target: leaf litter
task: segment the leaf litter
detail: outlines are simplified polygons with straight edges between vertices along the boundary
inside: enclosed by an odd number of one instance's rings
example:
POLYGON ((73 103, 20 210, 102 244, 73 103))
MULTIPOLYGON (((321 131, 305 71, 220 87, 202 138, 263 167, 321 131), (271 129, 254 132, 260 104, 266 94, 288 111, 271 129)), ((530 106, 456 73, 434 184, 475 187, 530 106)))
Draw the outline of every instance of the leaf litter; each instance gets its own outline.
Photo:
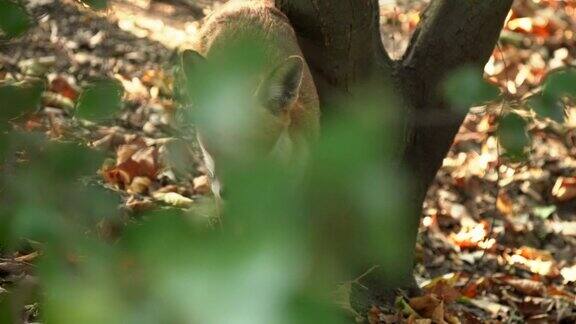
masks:
MULTIPOLYGON (((536 118, 527 111, 526 99, 539 93, 548 72, 576 62, 576 1, 516 1, 507 20, 500 43, 485 69, 485 79, 504 90, 506 100, 474 108, 464 122, 425 202, 417 252, 419 256, 416 268, 423 295, 412 299, 399 298, 395 315, 374 307, 368 316, 371 323, 471 323, 528 322, 567 323, 576 321, 576 113, 573 102, 566 102, 566 115, 550 114, 550 118, 536 118), (530 143, 523 143, 530 153, 520 162, 503 158, 497 132, 501 107, 508 111, 517 111, 526 120, 530 143)), ((170 125, 175 116, 174 72, 170 67, 174 48, 188 44, 196 36, 200 18, 219 3, 211 3, 204 7, 179 7, 165 3, 114 1, 107 14, 91 12, 71 2, 42 1, 30 6, 39 24, 23 37, 0 46, 0 82, 10 84, 40 80, 48 86, 42 92, 40 109, 28 111, 16 126, 28 131, 43 132, 50 138, 82 140, 92 148, 108 152, 109 157, 95 176, 101 184, 117 192, 123 199, 123 206, 131 213, 166 205, 182 208, 192 208, 196 199, 210 194, 210 184, 193 137, 183 140, 174 135, 170 125), (73 119, 81 99, 94 80, 114 80, 123 89, 120 113, 103 119, 73 119)), ((396 56, 400 55, 419 20, 423 2, 410 2, 401 5, 380 7, 386 47, 396 56)), ((33 264, 39 253, 33 249, 0 258, 0 296, 12 283, 33 278, 33 264)), ((32 318, 35 312, 32 306, 28 312, 32 318)))

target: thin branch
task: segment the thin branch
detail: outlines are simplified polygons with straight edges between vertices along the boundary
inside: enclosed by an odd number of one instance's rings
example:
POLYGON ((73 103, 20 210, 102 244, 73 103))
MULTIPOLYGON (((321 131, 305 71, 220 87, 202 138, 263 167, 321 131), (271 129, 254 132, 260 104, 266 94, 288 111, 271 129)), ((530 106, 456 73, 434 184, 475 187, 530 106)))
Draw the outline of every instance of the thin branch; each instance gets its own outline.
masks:
MULTIPOLYGON (((420 90, 421 103, 429 101, 430 91, 436 90, 436 84, 456 68, 466 64, 475 65, 480 71, 488 60, 495 46, 505 19, 510 9, 513 0, 433 0, 424 13, 421 21, 402 60, 402 66, 405 72, 420 80, 420 85, 410 90, 420 90)), ((414 93, 411 97, 417 97, 414 93)))

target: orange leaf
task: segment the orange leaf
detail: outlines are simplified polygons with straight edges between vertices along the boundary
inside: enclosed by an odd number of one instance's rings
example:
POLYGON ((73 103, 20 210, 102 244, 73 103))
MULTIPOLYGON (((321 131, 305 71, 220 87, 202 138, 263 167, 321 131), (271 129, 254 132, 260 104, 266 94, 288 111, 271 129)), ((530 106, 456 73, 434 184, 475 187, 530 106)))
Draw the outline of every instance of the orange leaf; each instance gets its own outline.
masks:
POLYGON ((50 90, 63 96, 72 100, 76 100, 78 96, 78 91, 68 83, 65 79, 61 77, 56 77, 50 84, 50 90))
POLYGON ((466 297, 471 298, 475 298, 478 294, 478 284, 474 282, 471 282, 471 283, 464 287, 462 291, 462 294, 466 297))
POLYGON ((505 192, 504 191, 500 191, 498 195, 496 204, 498 211, 504 215, 512 215, 513 213, 513 202, 509 195, 505 192))
POLYGON ((124 188, 131 183, 131 178, 128 173, 122 170, 116 169, 118 168, 114 168, 112 169, 104 170, 102 171, 102 175, 105 181, 106 182, 111 184, 116 185, 121 188, 124 188))
POLYGON ((445 281, 440 281, 430 289, 429 292, 434 294, 447 303, 451 303, 458 299, 461 295, 459 291, 445 281))

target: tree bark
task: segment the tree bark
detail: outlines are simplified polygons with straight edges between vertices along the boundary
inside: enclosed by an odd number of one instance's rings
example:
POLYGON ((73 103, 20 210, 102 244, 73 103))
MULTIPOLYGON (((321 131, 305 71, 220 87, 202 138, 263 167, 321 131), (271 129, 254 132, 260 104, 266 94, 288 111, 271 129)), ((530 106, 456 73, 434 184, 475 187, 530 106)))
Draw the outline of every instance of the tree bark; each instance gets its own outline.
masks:
POLYGON ((379 23, 379 8, 376 0, 276 0, 276 5, 287 15, 296 31, 302 49, 311 68, 319 93, 322 106, 329 107, 343 96, 348 96, 355 85, 361 84, 375 76, 375 69, 380 70, 380 75, 391 75, 393 63, 384 49, 380 38, 379 23))
POLYGON ((402 77, 403 95, 408 100, 414 117, 410 119, 409 134, 403 160, 413 175, 419 179, 417 190, 418 196, 423 200, 427 190, 434 178, 465 116, 462 109, 450 109, 440 96, 439 85, 454 70, 465 65, 473 65, 481 73, 491 54, 497 41, 505 19, 511 7, 513 0, 434 0, 427 8, 406 52, 398 67, 399 73, 402 77))
MULTIPOLYGON (((324 115, 328 115, 342 97, 353 97, 357 88, 368 83, 378 82, 382 88, 391 87, 400 93, 406 127, 402 145, 403 149, 398 159, 410 176, 414 210, 414 217, 409 220, 415 242, 423 202, 427 191, 443 161, 465 116, 462 109, 451 109, 443 99, 439 87, 448 74, 464 65, 473 65, 481 73, 493 50, 504 22, 513 0, 433 0, 424 12, 403 59, 394 62, 386 52, 381 41, 378 0, 276 0, 276 6, 288 16, 298 36, 300 44, 312 71, 319 95, 324 115)), ((375 296, 387 294, 381 289, 405 284, 380 282, 376 279, 369 284, 375 296)))

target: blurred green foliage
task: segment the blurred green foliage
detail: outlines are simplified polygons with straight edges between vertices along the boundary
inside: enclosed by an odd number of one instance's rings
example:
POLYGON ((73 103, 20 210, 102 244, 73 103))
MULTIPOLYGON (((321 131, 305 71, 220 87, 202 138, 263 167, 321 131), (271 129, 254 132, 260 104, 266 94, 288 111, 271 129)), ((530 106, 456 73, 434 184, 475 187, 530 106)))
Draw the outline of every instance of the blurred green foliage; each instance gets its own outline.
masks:
POLYGON ((576 96, 576 68, 566 68, 564 69, 557 70, 549 74, 546 78, 543 88, 543 95, 551 97, 559 98, 563 96, 576 96))
POLYGON ((541 93, 536 95, 535 95, 528 100, 527 105, 535 111, 538 116, 551 119, 558 123, 563 123, 565 116, 563 103, 557 98, 546 96, 541 93))
POLYGON ((451 73, 444 83, 444 94, 454 108, 467 112, 470 107, 475 105, 479 105, 495 99, 499 92, 498 88, 486 82, 483 78, 480 69, 470 66, 465 66, 451 73))
POLYGON ((0 101, 1 105, 0 114, 0 123, 5 123, 10 119, 15 118, 22 114, 36 111, 40 106, 42 95, 45 85, 43 81, 37 80, 26 80, 28 81, 16 82, 0 82, 0 101))
POLYGON ((546 78, 544 82, 542 92, 532 97, 528 102, 529 106, 533 108, 539 116, 549 118, 559 123, 563 122, 565 118, 565 105, 564 101, 567 97, 572 99, 576 98, 576 68, 564 68, 550 73, 546 78))
POLYGON ((23 34, 31 25, 32 21, 21 4, 17 1, 9 0, 0 0, 0 34, 8 38, 12 38, 17 37, 23 34))
POLYGON ((500 119, 498 127, 498 138, 502 147, 504 148, 504 156, 514 161, 520 161, 525 159, 527 154, 526 150, 530 142, 530 140, 526 132, 527 123, 526 120, 515 113, 509 113, 500 119))
MULTIPOLYGON (((322 140, 313 144, 305 163, 284 163, 270 157, 243 139, 256 127, 254 98, 265 53, 253 39, 186 70, 187 89, 193 102, 186 118, 207 130, 203 135, 212 138, 224 149, 217 168, 227 192, 221 223, 216 228, 196 208, 189 210, 166 208, 144 213, 141 218, 124 222, 124 213, 118 210, 118 197, 91 181, 105 157, 78 144, 49 141, 41 136, 9 130, 8 121, 39 105, 43 84, 31 83, 0 86, 1 115, 0 160, 0 251, 7 252, 33 246, 43 252, 37 266, 41 287, 14 287, 10 294, 0 294, 0 322, 11 322, 25 303, 39 299, 42 323, 53 323, 239 323, 345 323, 351 321, 335 304, 332 293, 338 284, 351 280, 378 264, 378 274, 390 282, 404 282, 413 265, 405 262, 413 251, 415 237, 410 194, 405 176, 397 162, 399 129, 395 103, 387 92, 366 85, 366 95, 355 101, 343 102, 343 114, 324 120, 322 140), (110 243, 99 235, 98 228, 105 221, 124 223, 125 233, 110 243)), ((77 117, 95 120, 112 117, 122 106, 122 86, 113 80, 99 80, 83 90, 77 108, 77 117)), ((454 105, 465 107, 491 99, 497 93, 468 68, 457 72, 446 84, 447 96, 454 105)), ((510 113, 500 121, 499 137, 508 154, 519 157, 528 143, 524 119, 510 113)), ((546 91, 554 95, 565 94, 571 76, 552 78, 546 91)))
MULTIPOLYGON (((263 52, 251 44, 241 46, 195 70, 187 71, 194 103, 188 117, 195 123, 210 123, 224 145, 232 147, 219 166, 227 192, 222 224, 215 229, 205 216, 191 210, 167 209, 144 213, 141 219, 128 222, 123 235, 112 244, 99 236, 98 227, 105 221, 122 222, 123 214, 117 209, 118 197, 96 184, 92 177, 105 157, 78 144, 49 141, 41 136, 12 131, 6 133, 6 143, 1 165, 0 228, 5 235, 0 247, 5 252, 21 249, 31 244, 43 253, 36 266, 42 288, 36 287, 32 300, 17 297, 29 293, 29 288, 14 286, 11 294, 0 297, 0 317, 20 316, 12 310, 22 308, 25 303, 38 300, 43 323, 346 323, 349 318, 335 305, 332 294, 338 284, 357 277, 377 262, 390 279, 413 265, 399 262, 412 248, 411 235, 403 235, 406 225, 403 204, 407 197, 387 140, 394 130, 393 117, 384 115, 383 102, 377 98, 366 98, 361 102, 345 104, 365 106, 361 113, 352 113, 327 122, 325 135, 309 157, 309 169, 304 163, 286 164, 258 153, 258 148, 239 139, 255 125, 249 114, 253 112, 253 86, 257 84, 263 52)), ((94 120, 110 117, 121 107, 122 90, 116 82, 105 80, 94 83, 84 90, 79 101, 77 116, 94 120)), ((31 101, 6 112, 2 120, 4 129, 8 129, 6 122, 38 102, 38 93, 21 97, 31 101)), ((5 89, 8 94, 24 91, 16 86, 5 89)))
POLYGON ((110 119, 119 111, 122 106, 123 87, 118 81, 110 79, 103 79, 94 81, 84 89, 80 96, 76 109, 76 116, 86 119, 93 120, 110 119))

